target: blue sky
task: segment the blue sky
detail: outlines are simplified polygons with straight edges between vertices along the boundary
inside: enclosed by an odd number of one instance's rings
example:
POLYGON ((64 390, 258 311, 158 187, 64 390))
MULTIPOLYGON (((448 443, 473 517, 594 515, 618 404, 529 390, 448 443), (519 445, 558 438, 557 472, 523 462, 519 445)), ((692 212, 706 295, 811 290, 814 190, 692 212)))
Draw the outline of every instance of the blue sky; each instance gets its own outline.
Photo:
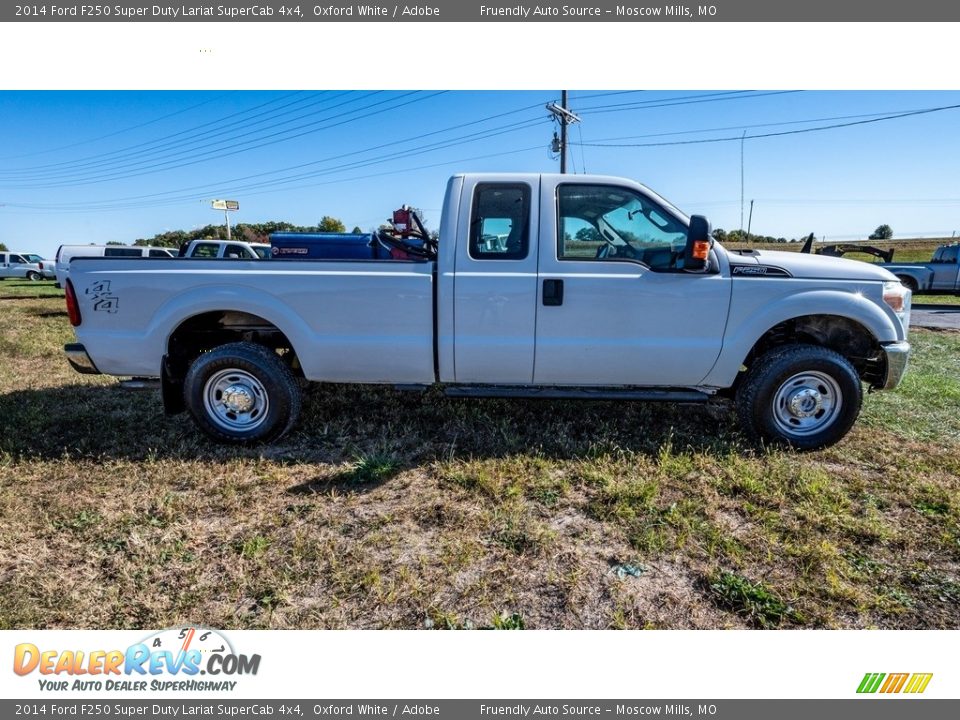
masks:
MULTIPOLYGON (((167 230, 188 229, 223 220, 208 204, 213 197, 240 200, 234 221, 282 220, 311 225, 328 213, 367 230, 404 202, 425 209, 429 225, 437 225, 446 177, 457 171, 556 171, 559 163, 548 147, 554 128, 543 105, 560 99, 558 90, 520 92, 419 91, 0 92, 0 240, 13 249, 51 255, 60 243, 129 242, 167 230)), ((960 108, 871 122, 879 117, 960 104, 960 92, 586 91, 570 90, 570 106, 583 120, 571 129, 570 171, 628 176, 645 183, 689 213, 701 212, 725 230, 740 227, 742 135, 745 208, 754 199, 752 232, 790 238, 812 232, 838 241, 863 237, 881 223, 891 224, 897 236, 950 235, 960 229, 960 108), (859 124, 809 132, 794 131, 851 123, 859 124), (761 139, 750 134, 793 133, 761 139)))

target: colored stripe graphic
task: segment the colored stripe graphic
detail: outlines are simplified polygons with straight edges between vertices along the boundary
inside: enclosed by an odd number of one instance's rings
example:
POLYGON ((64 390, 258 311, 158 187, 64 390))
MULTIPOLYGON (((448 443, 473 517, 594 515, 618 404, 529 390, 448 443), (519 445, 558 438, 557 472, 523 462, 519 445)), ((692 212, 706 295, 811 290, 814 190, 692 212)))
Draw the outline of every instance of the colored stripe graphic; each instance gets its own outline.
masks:
POLYGON ((885 676, 885 673, 866 673, 856 692, 859 693, 872 693, 876 692, 885 676))
POLYGON ((906 693, 923 693, 932 678, 933 674, 931 673, 914 673, 904 691, 906 693))
POLYGON ((882 694, 895 694, 899 693, 918 694, 923 693, 933 677, 933 673, 892 673, 888 675, 883 673, 871 673, 867 672, 864 676, 856 691, 859 694, 870 694, 878 692, 882 694))
POLYGON ((881 693, 899 693, 909 677, 909 673, 890 673, 880 690, 881 693))

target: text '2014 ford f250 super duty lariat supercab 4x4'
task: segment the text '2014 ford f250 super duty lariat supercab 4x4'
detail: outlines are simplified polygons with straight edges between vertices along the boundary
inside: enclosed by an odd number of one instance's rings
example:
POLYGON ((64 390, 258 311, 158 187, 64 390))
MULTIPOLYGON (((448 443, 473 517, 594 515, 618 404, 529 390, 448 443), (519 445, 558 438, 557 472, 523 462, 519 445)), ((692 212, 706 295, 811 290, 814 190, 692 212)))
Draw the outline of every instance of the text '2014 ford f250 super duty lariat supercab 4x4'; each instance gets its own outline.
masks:
POLYGON ((860 262, 788 252, 730 251, 713 241, 706 218, 686 215, 641 184, 611 177, 534 174, 462 174, 448 182, 438 240, 400 224, 378 236, 393 252, 384 260, 136 260, 77 259, 72 266, 66 304, 79 341, 65 347, 72 365, 82 372, 159 377, 167 412, 190 411, 200 428, 215 439, 237 442, 266 441, 280 436, 296 422, 301 403, 299 380, 425 386, 440 383, 454 396, 705 401, 717 395, 733 398, 743 430, 753 439, 811 449, 835 443, 849 431, 861 408, 862 383, 881 390, 897 386, 907 366, 910 292, 887 271, 860 262))

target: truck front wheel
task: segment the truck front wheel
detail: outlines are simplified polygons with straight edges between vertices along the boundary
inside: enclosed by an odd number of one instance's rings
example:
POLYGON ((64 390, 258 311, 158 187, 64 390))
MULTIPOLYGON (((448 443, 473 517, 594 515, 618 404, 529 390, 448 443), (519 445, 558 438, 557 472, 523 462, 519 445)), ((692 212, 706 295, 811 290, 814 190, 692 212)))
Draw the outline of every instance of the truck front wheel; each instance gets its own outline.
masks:
POLYGON ((798 344, 775 349, 753 362, 736 394, 736 408, 741 427, 751 439, 789 446, 801 450, 813 450, 829 446, 841 440, 849 431, 858 417, 862 402, 862 389, 858 373, 848 360, 834 350, 814 345, 798 344))
POLYGON ((275 352, 255 343, 239 342, 224 345, 201 355, 191 365, 184 382, 184 401, 200 429, 214 440, 235 443, 251 443, 266 442, 280 437, 293 426, 300 414, 301 394, 295 376, 275 352))

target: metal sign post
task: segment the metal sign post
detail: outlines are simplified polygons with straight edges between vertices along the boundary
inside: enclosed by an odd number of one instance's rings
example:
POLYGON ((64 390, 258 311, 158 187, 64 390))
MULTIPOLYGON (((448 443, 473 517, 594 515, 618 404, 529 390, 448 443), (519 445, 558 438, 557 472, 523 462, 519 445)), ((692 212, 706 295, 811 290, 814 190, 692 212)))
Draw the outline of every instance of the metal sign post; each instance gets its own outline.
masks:
POLYGON ((234 200, 220 200, 216 199, 211 201, 211 208, 215 210, 223 210, 224 214, 227 233, 227 241, 231 240, 231 231, 228 213, 230 211, 235 211, 239 210, 239 202, 234 200))

